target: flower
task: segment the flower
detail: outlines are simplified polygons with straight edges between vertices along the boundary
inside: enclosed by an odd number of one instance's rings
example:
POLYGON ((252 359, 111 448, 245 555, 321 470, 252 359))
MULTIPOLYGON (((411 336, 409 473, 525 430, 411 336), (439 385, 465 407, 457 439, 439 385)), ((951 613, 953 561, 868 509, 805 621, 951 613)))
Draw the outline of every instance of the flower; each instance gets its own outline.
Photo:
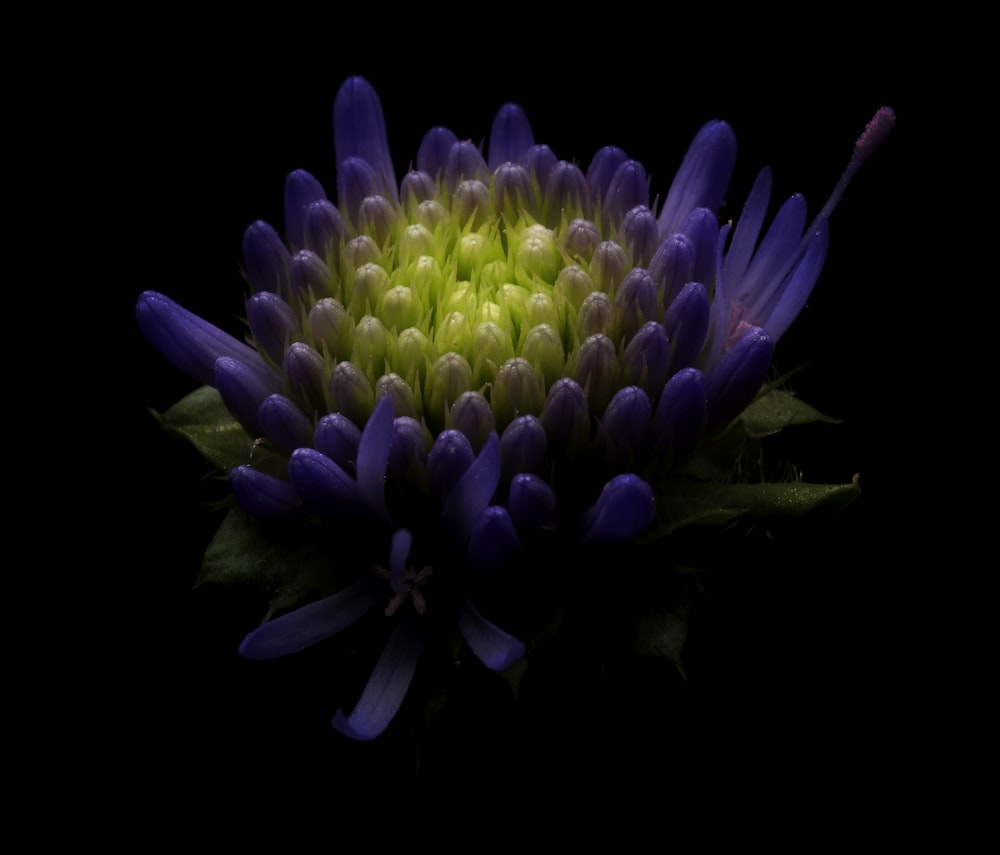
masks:
POLYGON ((810 224, 802 196, 787 200, 764 231, 770 199, 770 171, 762 170, 735 225, 717 220, 736 162, 736 136, 725 121, 709 121, 695 136, 660 206, 642 164, 612 145, 598 150, 585 171, 537 142, 525 111, 511 102, 497 111, 486 152, 439 126, 426 132, 410 171, 396 180, 380 98, 364 77, 343 83, 334 99, 335 202, 313 175, 299 168, 285 177, 283 238, 268 222, 253 222, 242 236, 248 339, 242 342, 156 291, 139 294, 135 319, 152 347, 203 386, 162 417, 227 473, 235 505, 227 520, 248 517, 253 538, 306 544, 289 550, 284 584, 273 585, 271 611, 239 648, 248 660, 285 656, 344 632, 382 604, 388 622, 383 649, 353 712, 334 714, 333 727, 362 741, 380 736, 401 708, 432 633, 454 634, 487 668, 503 672, 526 654, 530 641, 564 604, 539 614, 510 591, 520 565, 535 566, 549 554, 572 555, 653 540, 688 525, 749 512, 767 514, 853 499, 857 485, 739 484, 722 478, 743 442, 784 426, 822 418, 767 382, 776 343, 800 311, 822 271, 829 243, 828 219, 844 186, 893 122, 887 109, 873 120, 833 198, 810 224), (304 603, 298 569, 318 554, 327 574, 304 603), (335 561, 342 542, 356 546, 362 560, 335 561), (517 625, 510 633, 497 613, 517 625))

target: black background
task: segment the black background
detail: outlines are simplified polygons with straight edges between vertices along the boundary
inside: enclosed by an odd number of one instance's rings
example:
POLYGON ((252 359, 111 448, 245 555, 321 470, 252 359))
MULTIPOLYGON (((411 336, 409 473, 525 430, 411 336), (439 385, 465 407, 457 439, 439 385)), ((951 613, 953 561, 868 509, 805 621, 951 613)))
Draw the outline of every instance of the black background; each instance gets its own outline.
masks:
POLYGON ((898 369, 891 346, 902 334, 891 314, 911 178, 906 167, 919 102, 913 67, 870 32, 847 36, 833 52, 794 37, 722 43, 678 23, 661 42, 639 44, 593 25, 580 37, 554 29, 533 36, 408 33, 366 39, 364 27, 325 28, 302 21, 253 34, 165 22, 168 38, 119 45, 93 88, 86 127, 101 139, 101 157, 89 164, 90 192, 103 199, 105 275, 103 320, 112 324, 107 364, 115 366, 112 435, 118 461, 108 481, 117 500, 101 512, 100 557, 107 571, 91 590, 89 630, 102 636, 96 681, 103 741, 125 749, 120 774, 127 780, 164 776, 176 782, 171 799, 194 805, 215 794, 242 789, 258 800, 310 791, 337 798, 361 780, 409 780, 413 772, 403 733, 392 728, 374 744, 351 743, 329 728, 329 716, 357 690, 338 690, 333 662, 313 652, 281 667, 242 662, 235 647, 262 616, 263 601, 244 591, 192 590, 202 553, 219 521, 205 507, 219 492, 197 454, 160 431, 147 408, 164 409, 195 386, 149 348, 134 326, 133 308, 142 289, 158 290, 237 335, 245 291, 239 272, 241 232, 256 218, 281 228, 283 177, 295 167, 309 170, 335 194, 331 107, 339 82, 352 73, 369 77, 381 96, 398 173, 407 168, 426 128, 439 123, 476 142, 486 138, 495 108, 512 99, 526 107, 537 139, 584 167, 599 146, 614 143, 645 164, 655 191, 664 194, 693 134, 708 119, 726 118, 738 135, 739 157, 724 216, 735 216, 759 168, 773 167, 775 202, 801 191, 815 213, 835 185, 867 120, 883 104, 894 106, 900 120, 888 143, 859 174, 832 218, 829 260, 807 308, 777 348, 779 368, 805 366, 794 383, 801 396, 844 423, 812 427, 793 442, 806 481, 843 482, 862 474, 863 497, 838 517, 788 532, 764 550, 737 555, 691 635, 687 682, 653 662, 617 676, 602 693, 573 681, 541 691, 528 712, 517 712, 477 673, 461 674, 468 710, 444 736, 432 770, 476 787, 498 777, 528 788, 572 778, 604 782, 654 776, 662 792, 753 788, 759 776, 808 783, 862 764, 878 766, 892 739, 882 709, 892 666, 875 623, 884 570, 864 559, 874 537, 889 538, 885 426, 896 404, 885 396, 886 378, 898 369))

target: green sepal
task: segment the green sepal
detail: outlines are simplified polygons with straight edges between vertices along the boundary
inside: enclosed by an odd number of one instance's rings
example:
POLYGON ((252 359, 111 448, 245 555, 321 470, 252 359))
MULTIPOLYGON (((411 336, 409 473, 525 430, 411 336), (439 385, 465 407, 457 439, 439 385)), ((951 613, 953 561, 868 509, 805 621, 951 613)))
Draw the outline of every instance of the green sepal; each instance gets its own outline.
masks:
POLYGON ((224 471, 249 462, 254 440, 235 419, 225 406, 217 390, 209 386, 203 386, 176 402, 163 414, 153 413, 163 427, 187 440, 213 465, 224 471))
POLYGON ((857 474, 849 484, 821 484, 798 482, 781 483, 725 484, 675 480, 666 482, 663 490, 657 497, 657 511, 660 523, 654 536, 667 534, 691 524, 720 525, 740 516, 762 519, 785 517, 802 517, 816 513, 832 513, 846 506, 861 494, 859 478, 857 474))
POLYGON ((223 585, 250 585, 269 595, 271 611, 294 608, 321 595, 333 593, 329 555, 310 538, 291 532, 284 538, 264 529, 241 509, 233 507, 229 510, 206 550, 195 587, 211 583, 223 585))
POLYGON ((747 407, 739 417, 747 434, 754 437, 766 436, 791 426, 822 422, 837 424, 842 421, 825 415, 793 394, 777 389, 771 389, 758 397, 754 402, 747 407))

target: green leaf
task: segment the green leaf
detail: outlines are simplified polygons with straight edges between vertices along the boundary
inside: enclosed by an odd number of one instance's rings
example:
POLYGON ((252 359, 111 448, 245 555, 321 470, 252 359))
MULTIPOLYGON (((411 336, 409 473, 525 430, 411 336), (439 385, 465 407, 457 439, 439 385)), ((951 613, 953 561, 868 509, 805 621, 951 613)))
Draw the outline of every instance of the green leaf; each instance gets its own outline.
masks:
POLYGON ((662 526, 656 534, 666 534, 691 524, 722 524, 738 516, 747 515, 757 519, 781 517, 801 517, 816 513, 832 513, 844 507, 860 495, 859 480, 857 474, 849 484, 819 484, 799 482, 782 483, 726 484, 676 480, 667 482, 663 491, 657 497, 657 506, 662 526))
POLYGON ((287 541, 264 530, 239 508, 231 508, 206 550, 196 586, 212 583, 224 585, 249 585, 262 590, 271 596, 272 610, 292 608, 314 598, 316 594, 325 595, 333 592, 330 569, 330 557, 309 538, 303 539, 300 532, 292 532, 287 541))
POLYGON ((790 426, 818 422, 839 423, 839 420, 825 415, 792 394, 776 389, 772 389, 759 397, 743 411, 739 418, 743 423, 745 429, 751 436, 764 436, 790 426))
POLYGON ((253 445, 253 440, 225 407, 217 390, 208 386, 202 386, 173 405, 163 414, 154 413, 163 427, 181 436, 192 444, 207 459, 214 465, 224 471, 249 462, 253 445))

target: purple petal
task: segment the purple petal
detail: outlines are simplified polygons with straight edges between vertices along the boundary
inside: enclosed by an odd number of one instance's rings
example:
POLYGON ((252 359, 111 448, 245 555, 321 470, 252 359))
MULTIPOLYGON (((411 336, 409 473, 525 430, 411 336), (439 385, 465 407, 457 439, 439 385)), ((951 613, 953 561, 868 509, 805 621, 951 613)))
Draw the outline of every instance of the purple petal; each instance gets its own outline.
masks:
POLYGON ((460 632, 476 656, 493 671, 502 671, 525 655, 525 644, 484 618, 471 601, 467 598, 460 608, 457 620, 460 632))
POLYGON ((454 190, 461 180, 475 180, 488 181, 490 176, 489 170, 479 148, 470 141, 457 141, 450 148, 445 166, 445 177, 448 187, 454 190))
POLYGON ((398 201, 395 173, 388 141, 386 126, 381 102, 375 90, 367 80, 359 76, 354 76, 345 81, 337 92, 334 104, 334 137, 335 159, 338 164, 349 158, 362 158, 374 168, 380 187, 376 192, 398 201))
POLYGON ((390 444, 394 434, 394 416, 392 400, 388 395, 378 400, 360 436, 357 463, 357 479, 359 498, 381 520, 389 520, 385 502, 385 478, 388 461, 390 444))
POLYGON ((501 165, 508 162, 518 162, 525 151, 534 144, 532 129, 525 111, 517 104, 509 103, 502 106, 497 113, 492 124, 488 150, 490 170, 495 170, 501 165))
POLYGON ((608 188, 619 165, 628 159, 626 152, 621 148, 613 146, 605 146, 597 151, 593 157, 587 169, 586 178, 592 199, 596 202, 606 196, 608 188))
POLYGON ((416 158, 416 168, 428 174, 435 180, 445 168, 451 148, 459 139, 450 129, 438 126, 427 131, 420 144, 416 158))
POLYGON ((649 183, 644 167, 639 161, 628 159, 618 165, 607 188, 606 195, 602 201, 602 213, 607 215, 612 223, 619 224, 630 209, 637 206, 649 206, 649 183))
POLYGON ((508 510, 504 506, 492 505, 483 510, 473 525, 469 535, 467 554, 471 565, 480 569, 497 568, 520 553, 521 547, 520 538, 514 526, 508 510))
POLYGON ((283 395, 276 393, 269 396, 261 403, 258 413, 259 421, 265 435, 279 448, 289 454, 299 447, 311 447, 314 433, 314 422, 292 401, 283 395))
POLYGON ((281 364, 286 350, 292 341, 302 333, 297 315, 283 298, 271 291, 258 291, 249 298, 246 303, 247 319, 252 336, 260 351, 267 355, 274 363, 281 364))
POLYGON ((516 528, 529 531, 534 529, 555 526, 557 519, 557 505, 555 495, 550 485, 540 477, 533 474, 524 473, 515 476, 511 483, 508 496, 508 506, 512 521, 516 528))
POLYGON ((737 151, 736 137, 730 126, 723 121, 715 120, 704 125, 695 136, 675 176, 658 218, 661 235, 665 236, 680 230, 680 225, 691 211, 701 206, 717 212, 723 200, 735 166, 737 151))
POLYGON ((265 432, 259 417, 260 406, 267 397, 275 392, 276 385, 274 381, 263 379, 240 360, 229 357, 220 357, 215 364, 213 384, 217 389, 227 409, 253 437, 261 437, 265 432))
POLYGON ((224 356, 233 358, 248 366, 253 366, 260 376, 266 376, 268 372, 259 354, 244 343, 189 311, 161 293, 146 290, 139 296, 135 310, 136 321, 142 333, 149 343, 177 368, 203 384, 215 385, 215 360, 224 356))
POLYGON ((398 622, 391 635, 356 706, 349 716, 338 710, 332 720, 332 726, 341 733, 353 739, 365 741, 374 739, 386 729, 399 709, 411 683, 425 643, 414 621, 403 619, 398 622))
POLYGON ((353 422, 341 413, 331 413, 322 417, 317 425, 314 436, 315 447, 345 470, 353 466, 356 460, 361 431, 353 422))
POLYGON ((322 518, 349 521, 359 516, 357 483, 339 466, 319 451, 311 448, 299 448, 294 451, 289 459, 288 470, 289 478, 308 509, 322 518))
POLYGON ((663 449, 673 449, 674 459, 678 459, 694 449, 703 434, 707 416, 707 402, 704 377, 697 368, 684 368, 672 376, 665 386, 653 415, 651 430, 654 440, 663 449))
POLYGON ((285 233, 293 250, 299 250, 305 247, 305 227, 306 209, 312 202, 326 199, 326 193, 320 182, 310 173, 303 169, 298 169, 289 173, 286 179, 284 191, 284 207, 285 233))
POLYGON ((365 578, 334 594, 299 608, 266 622, 246 636, 239 647, 240 657, 253 660, 267 660, 291 654, 316 644, 348 628, 385 597, 384 592, 371 576, 365 578))
POLYGON ((584 515, 585 540, 589 543, 627 542, 645 531, 655 517, 655 502, 652 489, 649 484, 634 474, 626 473, 614 477, 605 485, 596 503, 584 515))
POLYGON ((455 485, 448 496, 441 513, 442 522, 449 528, 458 542, 464 542, 481 512, 488 506, 499 483, 500 475, 500 444, 497 434, 492 432, 482 450, 455 485))
POLYGON ((744 205, 738 220, 732 231, 732 241, 725 255, 723 278, 727 281, 740 282, 746 272, 752 258, 768 208, 772 180, 770 167, 764 167, 758 174, 744 205))
POLYGON ((267 522, 280 522, 298 518, 302 514, 303 508, 302 501, 289 481, 257 471, 247 464, 233 469, 229 473, 229 484, 238 503, 252 517, 267 522))
POLYGON ((794 320, 804 306, 822 270, 829 244, 828 220, 820 219, 817 223, 815 232, 809 243, 805 254, 783 289, 780 299, 764 324, 765 331, 777 342, 794 320))
POLYGON ((705 286, 701 282, 693 281, 686 284, 677 296, 670 304, 664 316, 663 325, 671 344, 670 371, 675 372, 693 364, 702 350, 708 334, 711 306, 705 286))
POLYGON ((291 254, 273 227, 264 221, 258 220, 246 228, 242 240, 242 250, 246 271, 246 277, 253 292, 268 291, 284 296, 289 292, 289 270, 291 254))
POLYGON ((712 430, 725 425, 739 414, 757 395, 765 379, 774 349, 774 341, 768 333, 759 327, 750 327, 743 334, 730 351, 725 354, 707 377, 706 388, 708 403, 708 429, 712 430))

